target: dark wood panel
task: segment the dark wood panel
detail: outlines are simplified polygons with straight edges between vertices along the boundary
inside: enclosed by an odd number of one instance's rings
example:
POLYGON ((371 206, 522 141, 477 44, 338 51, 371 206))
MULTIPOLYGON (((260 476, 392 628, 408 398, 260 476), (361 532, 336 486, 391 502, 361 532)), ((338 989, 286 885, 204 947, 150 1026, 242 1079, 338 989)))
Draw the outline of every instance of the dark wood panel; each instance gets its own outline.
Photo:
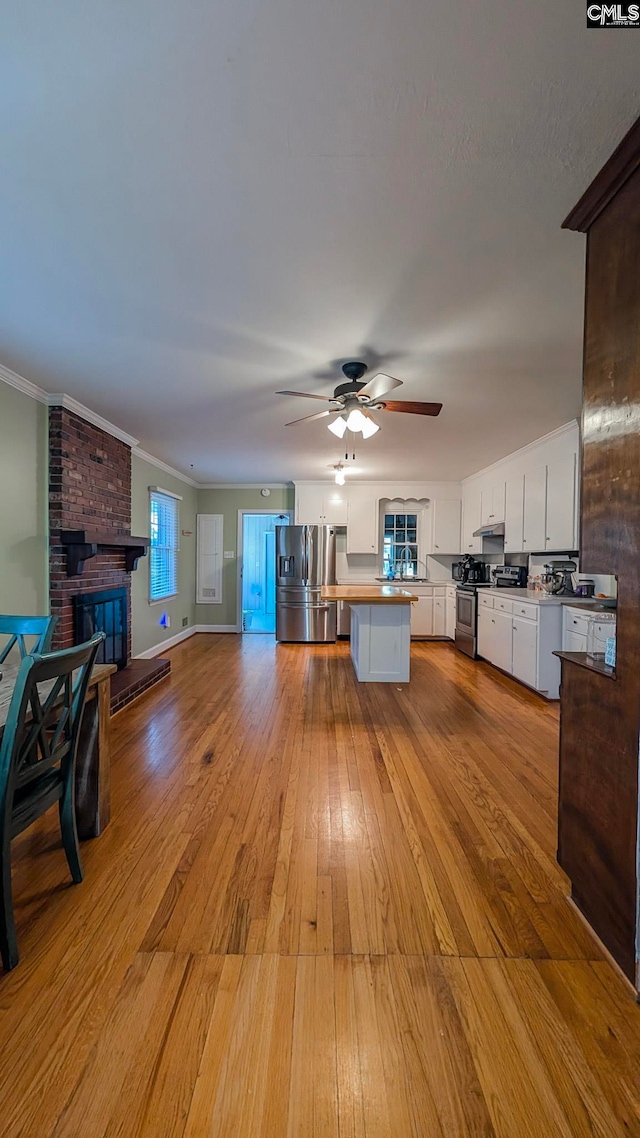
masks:
MULTIPOLYGON (((593 223, 588 235, 582 435, 581 568, 585 573, 615 573, 618 578, 618 614, 616 682, 563 660, 559 861, 571 877, 577 901, 597 932, 631 979, 635 980, 636 848, 640 707, 640 347, 640 170, 636 170, 593 223)), ((640 147, 640 132, 633 130, 636 146, 640 147)))
POLYGON ((573 661, 562 658, 562 704, 560 742, 558 860, 572 882, 572 897, 630 979, 634 979, 635 955, 635 871, 636 809, 629 792, 629 771, 627 762, 611 736, 612 726, 608 709, 613 685, 608 677, 587 673, 573 661))

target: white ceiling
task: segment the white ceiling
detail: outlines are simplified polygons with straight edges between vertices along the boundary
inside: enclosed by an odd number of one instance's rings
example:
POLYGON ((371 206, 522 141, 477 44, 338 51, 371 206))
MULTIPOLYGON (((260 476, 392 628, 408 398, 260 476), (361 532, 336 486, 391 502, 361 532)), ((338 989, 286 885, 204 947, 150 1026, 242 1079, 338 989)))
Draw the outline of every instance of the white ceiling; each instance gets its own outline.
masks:
POLYGON ((620 30, 586 31, 584 3, 552 0, 446 0, 110 0, 107 4, 22 0, 3 11, 0 80, 3 173, 0 179, 3 284, 0 305, 0 361, 50 391, 65 391, 140 438, 142 447, 202 481, 269 481, 324 476, 342 449, 322 422, 285 429, 284 423, 321 405, 274 395, 279 387, 329 394, 340 377, 330 361, 363 355, 406 383, 397 397, 444 401, 439 419, 382 415, 383 431, 356 449, 360 476, 456 478, 472 472, 573 417, 579 411, 584 239, 559 229, 562 219, 640 111, 638 39, 620 30))

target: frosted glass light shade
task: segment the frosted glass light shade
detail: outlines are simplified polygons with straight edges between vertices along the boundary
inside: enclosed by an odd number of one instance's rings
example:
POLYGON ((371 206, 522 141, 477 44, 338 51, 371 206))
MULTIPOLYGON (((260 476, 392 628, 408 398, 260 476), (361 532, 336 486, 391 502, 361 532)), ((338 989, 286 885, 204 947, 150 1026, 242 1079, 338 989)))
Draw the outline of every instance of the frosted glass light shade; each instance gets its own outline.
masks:
POLYGON ((364 417, 364 425, 362 428, 363 437, 366 439, 373 436, 380 428, 378 424, 372 420, 364 417))
POLYGON ((353 432, 359 432, 363 431, 363 427, 367 422, 366 418, 358 408, 354 408, 349 414, 346 423, 347 429, 353 432))
POLYGON ((337 436, 337 437, 342 438, 346 432, 347 426, 347 422, 343 416, 340 416, 328 424, 327 425, 329 430, 337 436))

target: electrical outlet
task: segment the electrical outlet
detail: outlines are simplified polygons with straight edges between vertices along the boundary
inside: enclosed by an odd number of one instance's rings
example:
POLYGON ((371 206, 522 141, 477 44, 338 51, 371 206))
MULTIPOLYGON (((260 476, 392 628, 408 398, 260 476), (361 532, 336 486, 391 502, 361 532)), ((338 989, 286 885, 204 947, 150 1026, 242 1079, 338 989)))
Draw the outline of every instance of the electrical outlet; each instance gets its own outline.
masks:
POLYGON ((188 626, 188 619, 190 619, 186 616, 182 618, 182 626, 183 628, 188 626))

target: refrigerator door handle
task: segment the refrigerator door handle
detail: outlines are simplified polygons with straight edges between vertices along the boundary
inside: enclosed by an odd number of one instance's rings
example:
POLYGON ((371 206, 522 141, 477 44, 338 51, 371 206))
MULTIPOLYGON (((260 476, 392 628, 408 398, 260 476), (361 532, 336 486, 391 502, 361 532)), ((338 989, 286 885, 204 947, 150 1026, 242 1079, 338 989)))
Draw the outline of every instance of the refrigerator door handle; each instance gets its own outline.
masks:
POLYGON ((310 530, 307 525, 304 530, 304 563, 301 578, 306 584, 309 580, 309 576, 310 570, 309 566, 310 560, 309 550, 310 540, 310 530))

